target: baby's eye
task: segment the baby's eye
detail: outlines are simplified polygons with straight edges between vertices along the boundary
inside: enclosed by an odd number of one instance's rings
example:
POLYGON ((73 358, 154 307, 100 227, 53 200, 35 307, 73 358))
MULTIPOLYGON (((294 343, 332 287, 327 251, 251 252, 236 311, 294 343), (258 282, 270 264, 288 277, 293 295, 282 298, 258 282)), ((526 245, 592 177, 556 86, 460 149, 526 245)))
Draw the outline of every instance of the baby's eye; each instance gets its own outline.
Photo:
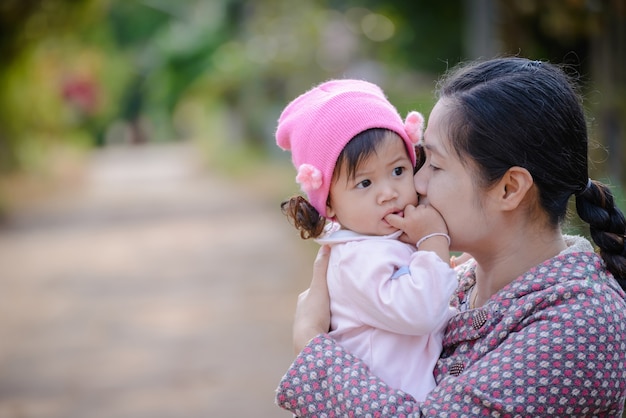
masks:
POLYGON ((393 169, 393 175, 396 176, 400 176, 404 173, 405 169, 405 168, 400 166, 393 169))
POLYGON ((366 188, 370 186, 371 185, 371 181, 368 179, 362 181, 357 184, 357 188, 366 188))

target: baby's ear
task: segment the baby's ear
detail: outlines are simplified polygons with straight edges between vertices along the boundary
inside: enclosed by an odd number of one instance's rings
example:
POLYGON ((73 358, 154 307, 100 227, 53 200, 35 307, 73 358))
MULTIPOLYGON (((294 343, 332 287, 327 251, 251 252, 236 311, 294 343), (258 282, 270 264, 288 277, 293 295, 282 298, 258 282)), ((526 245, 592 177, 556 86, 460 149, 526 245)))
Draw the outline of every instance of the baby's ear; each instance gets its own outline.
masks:
POLYGON ((328 219, 332 219, 335 217, 335 213, 330 204, 327 204, 326 207, 326 218, 328 219))

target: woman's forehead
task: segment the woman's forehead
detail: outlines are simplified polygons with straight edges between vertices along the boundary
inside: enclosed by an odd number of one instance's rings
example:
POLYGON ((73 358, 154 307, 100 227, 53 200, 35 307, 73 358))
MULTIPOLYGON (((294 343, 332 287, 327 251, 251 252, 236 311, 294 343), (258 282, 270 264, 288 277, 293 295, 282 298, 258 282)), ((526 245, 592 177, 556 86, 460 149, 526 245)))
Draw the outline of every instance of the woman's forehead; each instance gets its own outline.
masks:
POLYGON ((433 153, 445 154, 448 143, 449 124, 451 108, 445 99, 440 99, 435 105, 429 116, 427 125, 424 134, 422 144, 424 148, 433 153))

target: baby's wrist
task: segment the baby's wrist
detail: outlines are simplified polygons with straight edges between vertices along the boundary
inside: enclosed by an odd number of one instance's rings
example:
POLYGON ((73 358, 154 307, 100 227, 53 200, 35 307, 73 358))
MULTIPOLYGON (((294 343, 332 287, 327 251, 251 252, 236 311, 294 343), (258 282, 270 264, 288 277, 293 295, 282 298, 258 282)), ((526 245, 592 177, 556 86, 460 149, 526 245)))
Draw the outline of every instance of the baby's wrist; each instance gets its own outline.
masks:
POLYGON ((417 250, 419 250, 419 248, 425 241, 430 239, 439 237, 440 239, 444 237, 447 241, 448 246, 450 246, 451 241, 449 235, 445 233, 439 232, 434 232, 436 233, 431 233, 424 236, 417 241, 416 246, 417 250))

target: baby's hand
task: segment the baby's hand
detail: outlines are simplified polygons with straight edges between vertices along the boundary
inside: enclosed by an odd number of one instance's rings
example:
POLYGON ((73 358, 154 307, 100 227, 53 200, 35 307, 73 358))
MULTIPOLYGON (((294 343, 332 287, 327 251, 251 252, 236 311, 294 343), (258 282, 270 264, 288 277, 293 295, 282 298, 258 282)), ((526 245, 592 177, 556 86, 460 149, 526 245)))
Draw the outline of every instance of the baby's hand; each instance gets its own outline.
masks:
POLYGON ((414 245, 418 240, 427 235, 433 233, 447 233, 447 227, 444 220, 438 211, 431 206, 427 205, 417 205, 419 206, 408 205, 404 210, 404 217, 396 214, 390 214, 385 217, 386 221, 391 225, 405 232, 401 237, 402 241, 410 243, 414 245))

